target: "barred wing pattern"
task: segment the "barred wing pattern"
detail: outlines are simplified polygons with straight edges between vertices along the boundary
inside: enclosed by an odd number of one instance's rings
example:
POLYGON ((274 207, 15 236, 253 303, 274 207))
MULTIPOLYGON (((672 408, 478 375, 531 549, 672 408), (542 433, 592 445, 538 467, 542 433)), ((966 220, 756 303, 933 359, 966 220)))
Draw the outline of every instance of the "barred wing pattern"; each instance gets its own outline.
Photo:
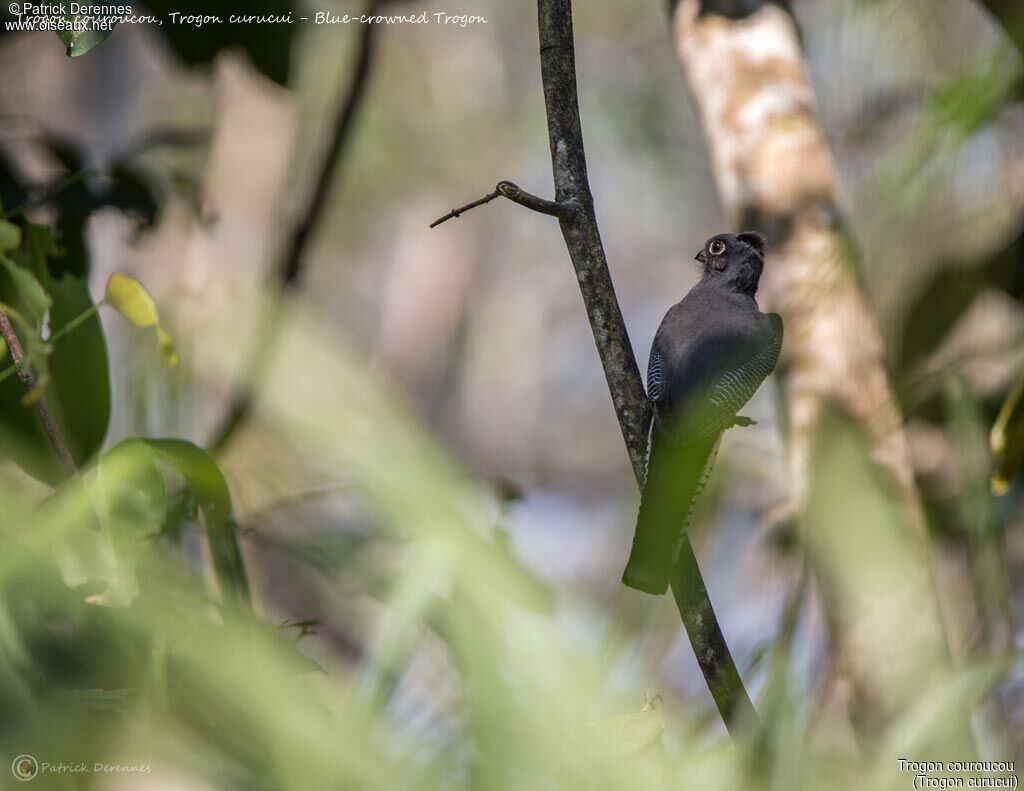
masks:
POLYGON ((761 384, 774 369, 780 353, 783 339, 781 320, 773 320, 774 333, 770 341, 756 354, 743 364, 721 375, 710 390, 708 410, 702 410, 700 422, 685 432, 684 442, 690 442, 706 438, 727 428, 738 412, 750 399, 761 384))
POLYGON ((656 350, 652 350, 650 355, 647 379, 647 388, 648 398, 652 401, 659 401, 665 395, 664 360, 663 354, 656 350))

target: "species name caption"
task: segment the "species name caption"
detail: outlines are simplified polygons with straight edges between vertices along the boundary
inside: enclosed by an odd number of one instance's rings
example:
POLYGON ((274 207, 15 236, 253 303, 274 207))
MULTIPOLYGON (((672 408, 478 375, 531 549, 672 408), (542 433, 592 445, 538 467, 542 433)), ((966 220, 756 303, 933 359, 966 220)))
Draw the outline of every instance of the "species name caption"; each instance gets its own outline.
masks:
POLYGON ((288 25, 300 23, 312 23, 318 25, 427 25, 432 24, 462 28, 489 23, 483 15, 440 12, 426 12, 402 14, 345 14, 321 11, 308 16, 298 16, 294 12, 253 14, 241 13, 224 16, 181 11, 158 15, 133 13, 131 5, 119 5, 64 2, 58 3, 10 3, 7 7, 9 14, 18 19, 4 22, 6 30, 58 31, 62 32, 111 31, 116 24, 141 24, 187 26, 199 28, 209 25, 288 25))
POLYGON ((981 761, 975 760, 953 761, 917 761, 899 758, 899 769, 901 773, 907 773, 913 776, 912 788, 916 789, 951 789, 956 788, 979 789, 1017 789, 1018 779, 1013 761, 981 761))

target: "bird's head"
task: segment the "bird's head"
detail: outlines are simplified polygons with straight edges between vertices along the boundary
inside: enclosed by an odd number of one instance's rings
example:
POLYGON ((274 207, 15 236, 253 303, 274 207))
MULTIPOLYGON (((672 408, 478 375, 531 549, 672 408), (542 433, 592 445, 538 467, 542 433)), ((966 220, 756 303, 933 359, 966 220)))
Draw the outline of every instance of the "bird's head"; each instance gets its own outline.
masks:
POLYGON ((696 254, 696 260, 703 265, 703 279, 716 283, 729 290, 755 296, 764 265, 763 259, 766 241, 764 235, 756 231, 746 231, 738 234, 719 234, 708 239, 703 249, 696 254))

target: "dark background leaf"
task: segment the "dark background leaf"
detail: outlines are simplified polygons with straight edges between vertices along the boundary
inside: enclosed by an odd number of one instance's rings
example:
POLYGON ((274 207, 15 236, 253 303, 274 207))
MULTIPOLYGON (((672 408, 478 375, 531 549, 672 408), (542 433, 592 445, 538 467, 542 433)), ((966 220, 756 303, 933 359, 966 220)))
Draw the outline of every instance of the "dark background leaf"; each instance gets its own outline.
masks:
MULTIPOLYGON (((111 403, 109 369, 105 338, 98 316, 94 315, 54 345, 49 362, 51 380, 46 393, 46 398, 64 433, 73 456, 78 464, 83 464, 100 449, 108 427, 111 403)), ((0 384, 0 435, 4 440, 1 452, 7 454, 26 472, 46 482, 55 483, 63 477, 60 467, 33 405, 24 405, 25 388, 17 377, 9 377, 0 384)), ((60 280, 48 279, 44 285, 51 298, 50 321, 51 332, 55 332, 93 306, 86 281, 67 275, 60 280)))
POLYGON ((929 354, 935 351, 956 322, 983 291, 996 288, 1016 297, 1024 291, 1024 230, 1008 244, 985 259, 952 263, 939 266, 935 274, 919 292, 905 313, 902 322, 902 330, 892 355, 893 368, 912 375, 916 366, 929 354))
MULTIPOLYGON (((194 9, 194 13, 221 17, 226 22, 219 24, 205 24, 200 27, 181 24, 170 25, 166 22, 159 29, 181 61, 188 65, 208 65, 223 49, 234 48, 244 51, 256 68, 271 80, 283 85, 288 82, 293 35, 297 25, 279 24, 262 24, 258 25, 230 24, 226 21, 232 13, 279 15, 290 13, 294 7, 294 2, 274 2, 270 0, 255 0, 243 8, 238 3, 214 0, 194 9)), ((149 11, 166 19, 170 13, 184 11, 178 3, 161 0, 152 0, 145 5, 149 11)))

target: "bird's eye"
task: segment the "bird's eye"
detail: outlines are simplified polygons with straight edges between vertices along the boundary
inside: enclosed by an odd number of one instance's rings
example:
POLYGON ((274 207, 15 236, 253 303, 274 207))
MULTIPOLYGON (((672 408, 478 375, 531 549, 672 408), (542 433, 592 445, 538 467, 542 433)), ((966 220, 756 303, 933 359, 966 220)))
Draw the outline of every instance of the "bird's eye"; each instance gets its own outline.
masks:
POLYGON ((710 244, 709 249, 710 254, 715 255, 720 255, 724 253, 726 249, 726 245, 720 240, 715 240, 710 244))

